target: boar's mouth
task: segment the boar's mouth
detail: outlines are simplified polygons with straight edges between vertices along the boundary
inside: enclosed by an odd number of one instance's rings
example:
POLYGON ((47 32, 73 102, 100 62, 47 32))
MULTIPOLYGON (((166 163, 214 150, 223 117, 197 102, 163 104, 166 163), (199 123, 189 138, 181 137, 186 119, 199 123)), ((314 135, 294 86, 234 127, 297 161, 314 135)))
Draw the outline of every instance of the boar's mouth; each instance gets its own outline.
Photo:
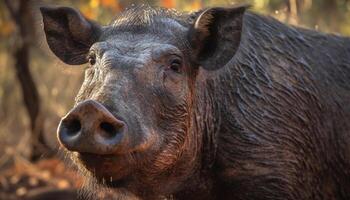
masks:
POLYGON ((110 155, 106 154, 103 155, 101 154, 87 153, 83 152, 79 152, 78 155, 78 159, 84 163, 84 164, 91 165, 97 165, 102 163, 100 162, 106 162, 104 161, 112 160, 115 155, 109 154, 110 155))
POLYGON ((125 179, 122 179, 118 180, 108 180, 104 182, 102 181, 101 183, 107 187, 110 188, 118 188, 125 187, 127 184, 127 180, 125 179))
POLYGON ((80 164, 82 164, 87 170, 91 172, 94 179, 98 183, 104 186, 112 188, 119 188, 125 186, 130 173, 130 168, 126 162, 121 162, 122 159, 115 155, 103 155, 88 153, 78 153, 77 158, 80 164))

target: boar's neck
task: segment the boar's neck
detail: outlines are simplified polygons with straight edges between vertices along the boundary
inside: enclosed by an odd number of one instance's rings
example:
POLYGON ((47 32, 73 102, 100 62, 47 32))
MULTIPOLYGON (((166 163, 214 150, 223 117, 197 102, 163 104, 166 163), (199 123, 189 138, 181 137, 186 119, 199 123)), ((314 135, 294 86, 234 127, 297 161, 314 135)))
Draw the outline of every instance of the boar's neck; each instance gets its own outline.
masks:
POLYGON ((252 14, 247 14, 244 19, 243 30, 240 47, 229 63, 216 71, 207 71, 200 69, 197 81, 197 109, 196 117, 197 131, 203 134, 203 164, 213 171, 213 177, 217 177, 215 184, 225 200, 231 195, 240 199, 260 199, 268 196, 277 199, 303 199, 321 193, 314 188, 328 188, 331 195, 349 195, 343 187, 337 187, 337 182, 348 183, 350 172, 344 169, 350 166, 349 146, 350 114, 350 87, 349 83, 350 71, 350 39, 287 26, 273 19, 252 14), (328 177, 326 182, 318 180, 320 176, 328 177), (331 166, 341 162, 342 166, 331 166))

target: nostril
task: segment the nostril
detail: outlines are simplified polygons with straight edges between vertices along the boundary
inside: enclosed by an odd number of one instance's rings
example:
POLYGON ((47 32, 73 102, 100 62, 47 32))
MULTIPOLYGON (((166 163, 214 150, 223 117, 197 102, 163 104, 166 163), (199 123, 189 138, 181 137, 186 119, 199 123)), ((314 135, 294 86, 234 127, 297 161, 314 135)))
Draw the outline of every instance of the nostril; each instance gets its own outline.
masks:
POLYGON ((100 125, 100 127, 103 131, 105 133, 106 137, 114 137, 118 132, 118 127, 114 126, 113 124, 106 122, 102 122, 100 125))
POLYGON ((73 120, 66 121, 65 126, 67 130, 67 134, 71 136, 76 135, 81 129, 81 124, 79 120, 77 119, 71 119, 73 120))

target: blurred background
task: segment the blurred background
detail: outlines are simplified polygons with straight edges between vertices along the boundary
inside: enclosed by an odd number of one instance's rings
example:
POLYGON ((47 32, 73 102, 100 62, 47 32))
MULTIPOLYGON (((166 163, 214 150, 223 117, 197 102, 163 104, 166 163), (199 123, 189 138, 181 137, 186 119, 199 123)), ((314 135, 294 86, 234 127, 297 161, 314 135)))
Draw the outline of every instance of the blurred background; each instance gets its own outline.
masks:
POLYGON ((54 57, 48 48, 43 34, 41 18, 38 7, 45 5, 59 5, 72 6, 81 10, 84 15, 106 25, 117 13, 134 4, 144 3, 187 11, 194 11, 204 7, 221 5, 226 6, 233 5, 237 3, 248 3, 252 5, 252 11, 272 16, 286 23, 335 34, 350 35, 350 0, 230 0, 149 0, 145 1, 129 0, 76 0, 72 1, 62 0, 1 0, 0 4, 0 200, 5 198, 1 195, 10 194, 17 197, 26 194, 30 189, 49 184, 53 187, 66 188, 79 183, 69 180, 70 174, 65 170, 65 166, 57 158, 57 151, 56 128, 61 117, 72 107, 75 96, 82 82, 84 67, 77 67, 67 66, 54 57), (38 175, 37 171, 44 172, 44 175, 38 175), (50 161, 43 162, 43 157, 50 161), (66 176, 63 176, 63 172, 67 172, 66 176))

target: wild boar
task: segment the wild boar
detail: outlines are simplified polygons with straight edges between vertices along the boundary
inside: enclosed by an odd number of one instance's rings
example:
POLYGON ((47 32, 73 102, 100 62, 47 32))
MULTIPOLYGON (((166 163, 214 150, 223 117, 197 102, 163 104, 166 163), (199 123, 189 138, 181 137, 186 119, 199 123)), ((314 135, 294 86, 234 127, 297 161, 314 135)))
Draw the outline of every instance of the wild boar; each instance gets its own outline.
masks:
POLYGON ((350 199, 350 38, 318 32, 286 25, 272 18, 249 12, 244 4, 233 7, 212 7, 192 13, 183 13, 172 10, 142 6, 133 7, 119 14, 111 24, 103 26, 86 18, 77 10, 67 7, 42 7, 43 23, 48 45, 54 54, 65 63, 72 65, 88 64, 83 85, 76 99, 76 105, 62 120, 58 129, 58 137, 61 144, 86 177, 97 185, 112 189, 123 199, 135 198, 144 199, 238 199, 242 200, 275 199, 350 199))

